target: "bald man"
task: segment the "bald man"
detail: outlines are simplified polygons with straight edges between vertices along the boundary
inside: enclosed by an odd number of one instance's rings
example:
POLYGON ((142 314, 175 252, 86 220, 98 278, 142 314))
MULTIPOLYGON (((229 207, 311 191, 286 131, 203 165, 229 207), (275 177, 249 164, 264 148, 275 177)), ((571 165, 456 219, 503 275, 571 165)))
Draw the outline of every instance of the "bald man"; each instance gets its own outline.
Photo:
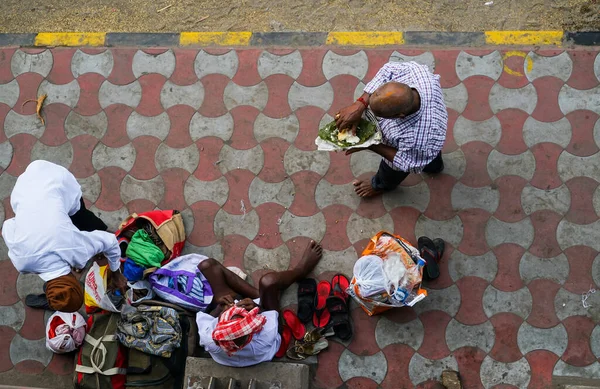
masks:
POLYGON ((369 107, 377 119, 383 134, 383 143, 365 148, 359 148, 346 151, 347 155, 363 150, 371 150, 383 157, 376 175, 369 180, 354 180, 355 192, 362 197, 372 197, 395 188, 411 173, 440 173, 444 168, 441 151, 445 141, 448 117, 438 75, 431 73, 427 67, 414 62, 397 63, 391 62, 382 67, 372 81, 367 84, 361 97, 353 104, 339 111, 335 116, 336 124, 339 129, 351 129, 354 133, 363 113, 369 107))

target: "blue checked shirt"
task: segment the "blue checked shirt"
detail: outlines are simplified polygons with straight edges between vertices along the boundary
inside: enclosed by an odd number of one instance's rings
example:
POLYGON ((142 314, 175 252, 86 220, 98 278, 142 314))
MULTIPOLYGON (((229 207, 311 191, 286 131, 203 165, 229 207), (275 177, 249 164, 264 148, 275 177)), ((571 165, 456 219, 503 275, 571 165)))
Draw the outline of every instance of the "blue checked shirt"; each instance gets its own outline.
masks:
POLYGON ((382 131, 383 143, 398 150, 393 161, 384 160, 392 169, 414 173, 420 173, 426 165, 432 161, 442 149, 445 141, 448 117, 444 101, 443 92, 439 82, 439 75, 432 74, 427 67, 411 61, 402 63, 392 62, 385 64, 365 87, 364 92, 371 94, 382 85, 391 81, 403 83, 417 90, 420 96, 421 105, 418 112, 401 119, 377 119, 382 131))

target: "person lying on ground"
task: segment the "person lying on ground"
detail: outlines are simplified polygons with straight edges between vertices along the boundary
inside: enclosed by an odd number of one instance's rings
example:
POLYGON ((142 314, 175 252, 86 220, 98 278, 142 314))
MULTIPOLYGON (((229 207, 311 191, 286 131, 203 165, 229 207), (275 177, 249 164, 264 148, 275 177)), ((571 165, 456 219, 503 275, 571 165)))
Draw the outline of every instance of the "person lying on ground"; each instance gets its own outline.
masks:
POLYGON ((312 240, 307 247, 299 264, 292 270, 267 273, 261 277, 258 289, 248 283, 213 259, 204 260, 198 267, 209 283, 213 293, 213 300, 206 313, 198 312, 196 317, 199 334, 199 342, 217 363, 228 366, 239 367, 249 366, 273 359, 281 344, 281 339, 279 322, 280 298, 281 293, 296 281, 306 278, 322 257, 322 247, 312 240))
POLYGON ((396 188, 410 173, 440 173, 444 167, 441 151, 445 141, 448 116, 438 75, 432 74, 426 66, 413 62, 398 63, 390 62, 382 67, 372 81, 365 86, 363 95, 351 105, 340 110, 335 117, 336 125, 340 130, 349 129, 354 133, 364 111, 369 107, 378 120, 383 136, 383 143, 364 148, 349 149, 346 154, 368 149, 383 157, 377 173, 369 180, 354 180, 355 192, 362 197, 371 197, 396 188))
POLYGON ((123 289, 126 285, 126 281, 120 272, 116 272, 120 266, 120 249, 115 235, 108 232, 106 224, 85 207, 80 186, 75 178, 67 169, 47 161, 39 160, 29 164, 24 173, 19 176, 12 192, 10 202, 15 216, 5 221, 2 227, 2 235, 8 249, 8 255, 16 269, 22 273, 38 274, 44 282, 45 295, 27 295, 25 304, 34 308, 41 308, 67 312, 73 312, 80 309, 84 301, 84 292, 79 280, 71 273, 72 269, 79 270, 85 267, 89 259, 101 253, 106 255, 112 273, 110 277, 111 289, 123 289))

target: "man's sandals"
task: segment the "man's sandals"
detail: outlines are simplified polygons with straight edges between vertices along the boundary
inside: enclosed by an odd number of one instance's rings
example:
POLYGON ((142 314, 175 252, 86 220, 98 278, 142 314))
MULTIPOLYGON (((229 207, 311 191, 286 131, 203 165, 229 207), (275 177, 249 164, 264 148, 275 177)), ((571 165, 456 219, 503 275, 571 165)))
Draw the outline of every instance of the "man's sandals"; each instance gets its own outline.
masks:
POLYGON ((439 266, 439 262, 444 254, 445 246, 445 242, 440 238, 432 240, 425 236, 423 236, 418 239, 418 248, 420 255, 426 262, 424 270, 424 278, 427 280, 433 280, 439 277, 440 273, 439 266))

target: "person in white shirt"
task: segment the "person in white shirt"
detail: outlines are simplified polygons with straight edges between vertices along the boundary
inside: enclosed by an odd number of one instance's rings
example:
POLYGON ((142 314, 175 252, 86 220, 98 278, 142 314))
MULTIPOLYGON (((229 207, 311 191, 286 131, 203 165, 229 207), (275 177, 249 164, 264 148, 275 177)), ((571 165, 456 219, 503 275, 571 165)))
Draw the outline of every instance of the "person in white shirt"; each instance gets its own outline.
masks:
POLYGON ((47 161, 39 160, 31 163, 23 174, 19 176, 11 194, 11 203, 15 216, 5 221, 2 227, 2 235, 8 249, 8 255, 16 269, 22 273, 38 274, 45 282, 45 295, 30 295, 26 297, 26 304, 31 307, 49 309, 66 312, 74 312, 81 308, 84 300, 83 288, 71 271, 83 269, 91 258, 102 252, 107 257, 111 272, 110 281, 112 289, 122 289, 127 282, 118 270, 120 266, 120 249, 115 235, 105 231, 107 227, 103 222, 85 207, 80 186, 75 178, 67 169, 47 161))
POLYGON ((213 293, 213 304, 206 309, 208 313, 198 312, 196 318, 199 334, 199 342, 217 363, 228 366, 239 367, 249 366, 273 359, 281 344, 279 320, 279 305, 281 292, 297 281, 306 277, 318 263, 322 256, 322 247, 312 240, 307 247, 299 264, 292 270, 267 273, 260 279, 258 290, 230 271, 214 259, 203 260, 198 267, 208 281, 213 293))

